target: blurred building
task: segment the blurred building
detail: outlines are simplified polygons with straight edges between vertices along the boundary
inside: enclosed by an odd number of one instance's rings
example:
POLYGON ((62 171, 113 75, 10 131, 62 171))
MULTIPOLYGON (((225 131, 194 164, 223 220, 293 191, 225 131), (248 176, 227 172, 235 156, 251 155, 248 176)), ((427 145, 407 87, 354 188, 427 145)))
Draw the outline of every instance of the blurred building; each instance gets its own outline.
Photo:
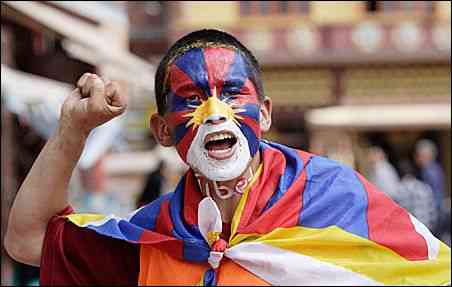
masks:
POLYGON ((267 137, 337 159, 353 166, 366 174, 365 151, 370 144, 380 144, 387 148, 390 160, 395 161, 406 156, 411 157, 415 141, 422 137, 430 138, 438 144, 440 151, 440 159, 447 173, 450 195, 450 150, 451 102, 450 79, 451 35, 450 1, 195 1, 176 1, 166 2, 146 1, 140 4, 152 11, 152 18, 149 14, 132 25, 131 29, 137 31, 136 35, 148 35, 148 42, 152 42, 151 35, 163 43, 172 43, 181 36, 194 30, 204 28, 218 28, 234 34, 255 53, 262 66, 266 94, 272 98, 274 103, 273 127, 267 137), (159 18, 160 31, 167 31, 167 34, 155 32, 156 27, 148 25, 150 20, 159 18))
MULTIPOLYGON (((59 114, 59 109, 64 98, 73 88, 76 81, 85 72, 93 72, 120 83, 122 89, 127 92, 132 103, 143 94, 153 94, 153 66, 135 55, 129 52, 129 28, 127 14, 123 2, 45 1, 1 1, 1 57, 2 127, 1 131, 2 147, 2 263, 2 285, 20 284, 19 285, 33 284, 22 280, 25 274, 14 274, 11 260, 3 250, 3 238, 11 205, 17 191, 47 139, 55 131, 59 114)), ((105 173, 101 163, 119 137, 133 141, 133 131, 121 133, 123 122, 128 120, 126 116, 95 130, 90 137, 75 174, 81 173, 82 190, 94 191, 103 190, 105 183, 105 173)))
MULTIPOLYGON (((129 109, 123 120, 125 128, 121 129, 128 148, 115 156, 99 157, 97 153, 83 161, 93 169, 95 177, 87 180, 96 189, 111 190, 125 199, 142 186, 136 178, 151 170, 162 157, 174 165, 179 162, 174 150, 158 147, 155 153, 145 152, 153 145, 149 129, 149 115, 156 110, 153 99, 154 68, 169 46, 181 36, 198 29, 215 28, 230 32, 252 50, 262 65, 265 91, 274 101, 273 127, 266 137, 342 161, 365 173, 367 164, 363 161, 367 146, 374 143, 385 144, 391 161, 411 154, 415 141, 423 136, 433 139, 439 146, 441 162, 446 171, 450 196, 451 122, 450 62, 451 52, 451 5, 449 1, 103 1, 54 1, 36 2, 2 1, 1 44, 2 67, 2 238, 9 208, 21 179, 19 174, 25 175, 43 144, 48 124, 39 125, 30 116, 26 122, 4 107, 4 99, 19 98, 26 102, 21 111, 39 111, 36 104, 68 91, 79 76, 86 71, 96 72, 119 81, 129 93, 129 109), (15 79, 12 88, 3 89, 9 79, 15 79), (26 92, 20 93, 20 86, 26 87, 26 92), (109 177, 115 181, 104 180, 109 177)), ((10 285, 11 272, 7 256, 2 256, 2 285, 10 285)), ((46 100, 46 104, 53 107, 58 103, 46 100)), ((111 139, 104 137, 104 142, 111 143, 111 139)))

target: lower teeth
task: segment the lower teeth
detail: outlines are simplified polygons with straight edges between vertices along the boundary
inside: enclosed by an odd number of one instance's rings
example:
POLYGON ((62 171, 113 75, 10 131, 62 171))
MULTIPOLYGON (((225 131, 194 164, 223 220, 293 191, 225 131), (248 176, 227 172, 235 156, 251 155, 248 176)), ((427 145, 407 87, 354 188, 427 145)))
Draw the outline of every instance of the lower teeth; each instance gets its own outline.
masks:
POLYGON ((221 153, 230 151, 232 149, 230 148, 222 150, 212 150, 212 152, 221 152, 221 153))

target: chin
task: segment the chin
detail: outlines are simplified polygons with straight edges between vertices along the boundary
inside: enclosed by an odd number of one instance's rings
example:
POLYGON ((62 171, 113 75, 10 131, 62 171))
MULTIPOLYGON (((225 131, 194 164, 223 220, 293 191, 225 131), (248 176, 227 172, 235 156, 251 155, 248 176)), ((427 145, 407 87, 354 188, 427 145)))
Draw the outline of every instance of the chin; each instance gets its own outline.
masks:
POLYGON ((201 125, 188 151, 187 158, 187 163, 195 172, 199 173, 210 180, 219 181, 226 181, 237 178, 243 174, 249 165, 252 158, 250 152, 248 141, 239 128, 232 120, 219 125, 201 125), (214 143, 223 143, 220 147, 214 143))

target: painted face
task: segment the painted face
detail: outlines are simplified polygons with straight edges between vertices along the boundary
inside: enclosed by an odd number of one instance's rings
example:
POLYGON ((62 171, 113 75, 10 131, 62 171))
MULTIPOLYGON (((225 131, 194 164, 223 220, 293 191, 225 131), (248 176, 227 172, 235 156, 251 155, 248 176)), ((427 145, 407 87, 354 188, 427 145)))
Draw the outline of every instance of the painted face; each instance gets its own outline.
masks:
POLYGON ((242 174, 257 151, 260 137, 258 96, 254 85, 250 79, 251 67, 240 54, 233 50, 225 48, 194 48, 180 56, 176 60, 169 68, 169 80, 170 91, 168 97, 168 107, 167 120, 175 132, 176 149, 183 160, 195 170, 211 180, 229 180, 237 177, 242 174))

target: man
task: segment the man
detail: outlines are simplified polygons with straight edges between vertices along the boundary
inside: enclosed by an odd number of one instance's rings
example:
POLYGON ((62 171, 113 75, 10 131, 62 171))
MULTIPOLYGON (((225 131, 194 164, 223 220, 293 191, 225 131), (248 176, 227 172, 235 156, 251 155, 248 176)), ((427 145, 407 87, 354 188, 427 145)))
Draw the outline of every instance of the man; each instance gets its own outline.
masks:
POLYGON ((387 159, 386 154, 382 148, 377 146, 372 146, 369 150, 369 158, 370 166, 369 181, 376 185, 379 189, 384 192, 393 199, 397 196, 399 185, 400 180, 396 170, 393 166, 387 159))
POLYGON ((324 158, 261 139, 261 132, 268 130, 271 123, 271 100, 264 96, 258 64, 253 55, 231 35, 215 30, 200 30, 183 37, 172 46, 159 65, 156 76, 155 88, 158 112, 151 117, 151 128, 156 139, 164 146, 175 146, 180 156, 190 167, 173 193, 167 194, 122 219, 111 216, 73 214, 68 205, 66 191, 67 183, 90 130, 123 112, 126 106, 125 100, 114 84, 103 82, 98 76, 87 74, 82 76, 76 89, 63 105, 59 130, 44 148, 18 194, 12 209, 5 245, 15 259, 41 267, 41 283, 47 285, 77 284, 152 285, 302 285, 355 284, 362 285, 385 284, 442 284, 450 282, 450 250, 430 234, 427 229, 351 169, 324 158))
POLYGON ((143 189, 139 195, 137 199, 136 204, 137 208, 145 205, 153 201, 163 194, 164 189, 166 184, 166 179, 165 174, 167 173, 167 169, 165 161, 161 160, 158 164, 155 170, 150 173, 146 175, 145 181, 143 189))
POLYGON ((441 221, 445 217, 443 203, 444 197, 444 190, 445 178, 444 173, 440 165, 436 161, 437 153, 437 149, 434 143, 431 140, 423 139, 417 142, 415 146, 415 160, 420 170, 420 179, 431 187, 434 197, 434 203, 439 215, 438 220, 432 230, 436 236, 441 237, 442 227, 441 221))
POLYGON ((417 179, 415 175, 415 170, 409 159, 402 159, 399 164, 399 168, 401 175, 401 179, 398 192, 393 199, 402 207, 404 208, 419 220, 431 230, 434 230, 438 215, 438 210, 435 205, 432 189, 425 183, 417 179))

